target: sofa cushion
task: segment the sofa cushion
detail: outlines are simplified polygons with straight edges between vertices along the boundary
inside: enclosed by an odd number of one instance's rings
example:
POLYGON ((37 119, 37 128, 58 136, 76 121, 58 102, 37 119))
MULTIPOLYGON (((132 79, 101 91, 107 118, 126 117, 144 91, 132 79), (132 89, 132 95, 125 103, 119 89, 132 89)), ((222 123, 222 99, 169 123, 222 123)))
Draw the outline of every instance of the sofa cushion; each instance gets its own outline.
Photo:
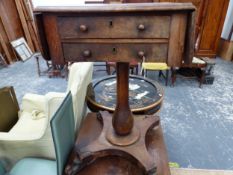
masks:
MULTIPOLYGON (((18 137, 14 139, 17 140, 19 139, 22 140, 32 140, 41 138, 44 134, 46 129, 47 128, 49 123, 48 121, 48 117, 47 116, 36 120, 32 118, 32 113, 30 112, 23 111, 18 121, 12 128, 9 132, 9 134, 14 134, 18 137), (21 138, 19 138, 19 135, 21 135, 21 138)), ((40 113, 43 115, 43 112, 40 113)))
POLYGON ((42 175, 40 174, 47 175, 57 175, 57 170, 56 161, 40 159, 36 158, 24 158, 16 163, 14 167, 13 167, 9 173, 9 175, 42 175))
POLYGON ((147 62, 143 62, 142 65, 143 69, 152 70, 165 70, 169 69, 168 65, 165 63, 161 63, 147 62))

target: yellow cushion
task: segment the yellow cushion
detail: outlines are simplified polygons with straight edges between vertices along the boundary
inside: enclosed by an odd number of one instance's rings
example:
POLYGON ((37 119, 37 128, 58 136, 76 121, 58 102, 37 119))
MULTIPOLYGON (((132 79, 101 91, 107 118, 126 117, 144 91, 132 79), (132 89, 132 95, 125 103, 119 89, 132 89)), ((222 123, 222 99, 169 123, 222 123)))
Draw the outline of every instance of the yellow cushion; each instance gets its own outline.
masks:
POLYGON ((142 67, 143 69, 152 70, 165 70, 169 69, 168 65, 165 63, 154 63, 150 62, 152 63, 148 62, 144 62, 142 63, 142 67))

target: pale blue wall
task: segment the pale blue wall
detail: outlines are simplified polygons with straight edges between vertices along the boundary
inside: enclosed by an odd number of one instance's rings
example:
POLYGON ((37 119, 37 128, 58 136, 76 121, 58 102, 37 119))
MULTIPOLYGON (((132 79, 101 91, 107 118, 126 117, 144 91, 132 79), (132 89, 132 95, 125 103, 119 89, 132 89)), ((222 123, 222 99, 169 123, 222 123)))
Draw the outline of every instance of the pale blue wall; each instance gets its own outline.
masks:
MULTIPOLYGON (((228 9, 227 14, 224 25, 221 37, 225 39, 227 39, 230 31, 231 29, 231 27, 233 23, 233 0, 230 0, 228 9)), ((233 41, 233 36, 232 34, 231 41, 233 41)))

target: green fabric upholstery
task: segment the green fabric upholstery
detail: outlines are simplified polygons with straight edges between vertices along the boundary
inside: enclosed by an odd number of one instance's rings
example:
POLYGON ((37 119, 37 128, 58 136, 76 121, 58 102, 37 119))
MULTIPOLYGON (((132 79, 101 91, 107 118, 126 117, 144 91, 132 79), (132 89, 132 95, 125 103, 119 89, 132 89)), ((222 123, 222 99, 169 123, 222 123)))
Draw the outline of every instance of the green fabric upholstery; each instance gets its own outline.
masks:
POLYGON ((2 164, 1 163, 0 161, 0 175, 4 175, 5 174, 5 170, 2 164))
POLYGON ((5 87, 0 89, 0 132, 8 132, 15 124, 18 120, 18 114, 19 108, 18 104, 13 87, 5 87))
POLYGON ((72 96, 70 92, 68 94, 61 105, 57 111, 54 115, 50 122, 52 131, 53 138, 55 146, 57 165, 57 167, 58 175, 62 175, 68 157, 71 150, 74 145, 75 141, 75 135, 74 128, 75 126, 74 121, 74 117, 72 100, 72 96))
POLYGON ((17 162, 15 165, 8 174, 11 175, 43 175, 57 175, 56 165, 56 161, 42 159, 32 158, 26 158, 17 162))

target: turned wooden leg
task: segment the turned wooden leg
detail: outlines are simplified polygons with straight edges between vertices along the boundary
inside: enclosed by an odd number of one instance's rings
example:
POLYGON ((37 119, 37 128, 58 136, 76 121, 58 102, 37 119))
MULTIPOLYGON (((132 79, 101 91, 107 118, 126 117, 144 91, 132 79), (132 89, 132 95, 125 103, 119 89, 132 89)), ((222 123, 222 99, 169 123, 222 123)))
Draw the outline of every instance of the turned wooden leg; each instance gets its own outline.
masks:
POLYGON ((159 78, 160 78, 162 74, 162 72, 163 71, 159 70, 159 76, 158 74, 159 78))
POLYGON ((114 130, 115 130, 116 134, 121 135, 128 135, 131 131, 133 127, 133 118, 132 113, 130 109, 128 100, 129 94, 129 89, 128 85, 129 81, 129 63, 117 63, 116 67, 117 75, 117 103, 116 108, 114 113, 112 122, 114 130))
POLYGON ((175 68, 172 67, 171 70, 171 77, 172 81, 172 85, 173 87, 176 80, 176 72, 175 68))
POLYGON ((136 67, 136 75, 138 75, 138 64, 136 67))
POLYGON ((110 66, 106 61, 106 70, 108 75, 112 74, 111 73, 110 66))
POLYGON ((166 70, 166 79, 165 77, 166 81, 165 85, 167 86, 168 82, 169 70, 166 70))
POLYGON ((39 62, 39 56, 35 56, 37 64, 37 68, 38 76, 41 76, 41 74, 39 62))
POLYGON ((201 70, 201 74, 200 78, 199 87, 201 88, 204 81, 205 75, 205 71, 201 70))

